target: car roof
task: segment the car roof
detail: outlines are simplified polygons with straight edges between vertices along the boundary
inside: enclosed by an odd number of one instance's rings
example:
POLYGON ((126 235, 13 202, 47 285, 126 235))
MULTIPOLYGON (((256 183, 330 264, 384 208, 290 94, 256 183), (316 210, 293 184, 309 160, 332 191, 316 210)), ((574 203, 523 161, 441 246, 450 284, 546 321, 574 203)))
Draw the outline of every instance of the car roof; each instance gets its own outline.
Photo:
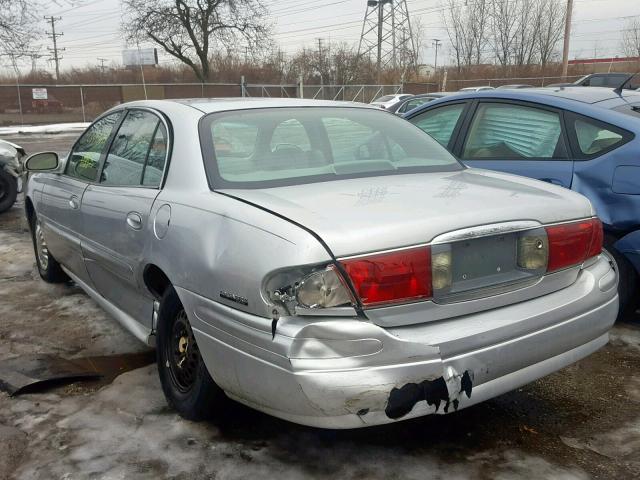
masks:
POLYGON ((197 98, 185 99, 151 100, 130 102, 125 105, 132 106, 144 106, 161 108, 162 104, 171 103, 179 103, 196 109, 206 114, 223 111, 240 110, 263 108, 302 107, 343 107, 368 108, 377 110, 381 110, 374 106, 358 102, 320 100, 308 99, 284 98, 239 97, 223 97, 219 98, 197 98))
POLYGON ((620 104, 638 102, 640 102, 640 92, 629 90, 625 90, 622 95, 618 95, 612 88, 602 87, 592 87, 564 86, 562 87, 544 87, 521 89, 499 89, 476 92, 462 92, 458 93, 457 98, 500 98, 519 99, 535 101, 544 101, 544 103, 555 98, 588 104, 596 104, 601 102, 616 101, 620 104))
POLYGON ((629 122, 630 117, 626 114, 612 110, 615 108, 630 104, 640 105, 640 91, 626 90, 620 95, 611 88, 601 87, 574 87, 552 87, 517 89, 499 89, 474 92, 461 92, 454 96, 447 96, 435 100, 408 112, 407 116, 412 117, 425 110, 449 103, 453 101, 476 99, 495 99, 516 100, 541 104, 564 109, 610 122, 624 128, 640 131, 640 122, 629 122))

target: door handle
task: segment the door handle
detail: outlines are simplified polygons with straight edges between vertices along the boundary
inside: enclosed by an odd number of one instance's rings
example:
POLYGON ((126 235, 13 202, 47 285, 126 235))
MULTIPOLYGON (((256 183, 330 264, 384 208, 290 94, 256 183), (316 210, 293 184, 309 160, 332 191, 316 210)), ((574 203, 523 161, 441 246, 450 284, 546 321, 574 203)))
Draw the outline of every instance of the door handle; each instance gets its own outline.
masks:
POLYGON ((129 227, 135 230, 140 230, 142 227, 142 218, 140 214, 136 212, 129 212, 126 218, 126 221, 129 227))
POLYGON ((69 200, 69 204, 70 208, 75 210, 79 208, 78 196, 74 195, 72 196, 71 196, 69 200))

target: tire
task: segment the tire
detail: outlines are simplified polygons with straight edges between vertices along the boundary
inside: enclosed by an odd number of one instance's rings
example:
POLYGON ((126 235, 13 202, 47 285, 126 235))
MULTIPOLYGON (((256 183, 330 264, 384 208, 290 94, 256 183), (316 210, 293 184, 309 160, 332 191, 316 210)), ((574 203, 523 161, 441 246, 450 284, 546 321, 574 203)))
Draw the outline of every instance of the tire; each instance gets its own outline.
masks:
POLYGON ((210 376, 201 356, 185 311, 174 289, 170 286, 165 292, 161 301, 157 329, 157 343, 156 347, 157 365, 162 388, 168 404, 173 408, 184 418, 194 421, 198 421, 210 418, 226 403, 227 397, 210 376))
POLYGON ((40 221, 34 212, 30 222, 31 233, 35 256, 38 269, 40 275, 43 280, 48 283, 64 283, 70 280, 68 276, 63 270, 60 264, 51 254, 48 249, 40 221))
POLYGON ((636 311, 638 307, 638 275, 633 266, 622 254, 610 246, 607 251, 614 259, 616 264, 619 278, 618 290, 620 306, 617 320, 629 320, 636 316, 636 311))
POLYGON ((16 200, 18 191, 17 179, 12 176, 0 167, 0 214, 12 207, 16 200))

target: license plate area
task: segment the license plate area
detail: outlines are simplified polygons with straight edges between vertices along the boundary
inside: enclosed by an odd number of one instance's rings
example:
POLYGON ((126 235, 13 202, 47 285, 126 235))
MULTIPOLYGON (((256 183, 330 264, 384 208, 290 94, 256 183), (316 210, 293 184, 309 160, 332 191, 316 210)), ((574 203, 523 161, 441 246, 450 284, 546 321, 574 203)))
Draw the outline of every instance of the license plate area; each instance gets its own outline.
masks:
POLYGON ((448 303, 473 299, 508 292, 537 282, 545 271, 523 269, 518 266, 518 239, 524 232, 512 232, 502 234, 462 240, 444 244, 434 245, 431 252, 435 255, 442 252, 449 252, 451 264, 450 269, 451 280, 449 286, 439 289, 434 287, 434 301, 441 303, 448 303))

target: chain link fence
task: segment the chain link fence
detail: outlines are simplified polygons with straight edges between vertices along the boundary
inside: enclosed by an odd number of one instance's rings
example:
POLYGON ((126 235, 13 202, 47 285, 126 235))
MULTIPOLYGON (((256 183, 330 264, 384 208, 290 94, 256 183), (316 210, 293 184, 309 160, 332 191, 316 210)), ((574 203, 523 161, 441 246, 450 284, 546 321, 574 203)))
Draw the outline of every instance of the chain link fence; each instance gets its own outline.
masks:
POLYGON ((250 97, 301 98, 353 101, 368 103, 382 95, 402 93, 403 85, 319 85, 289 84, 275 85, 241 83, 215 83, 139 84, 110 85, 106 84, 88 85, 42 85, 28 84, 0 85, 0 125, 28 125, 75 122, 89 122, 107 109, 125 102, 144 99, 209 98, 222 97, 250 97))
POLYGON ((378 85, 315 85, 299 83, 276 85, 272 84, 226 83, 121 84, 69 85, 44 85, 26 84, 0 85, 0 126, 77 122, 89 122, 107 109, 125 102, 144 99, 207 98, 224 97, 248 97, 303 98, 348 101, 368 103, 383 95, 406 93, 412 94, 429 93, 442 90, 455 91, 466 87, 483 86, 497 86, 511 84, 522 84, 534 86, 544 86, 554 83, 573 81, 580 76, 562 77, 546 77, 492 78, 468 79, 441 79, 437 82, 378 85))

